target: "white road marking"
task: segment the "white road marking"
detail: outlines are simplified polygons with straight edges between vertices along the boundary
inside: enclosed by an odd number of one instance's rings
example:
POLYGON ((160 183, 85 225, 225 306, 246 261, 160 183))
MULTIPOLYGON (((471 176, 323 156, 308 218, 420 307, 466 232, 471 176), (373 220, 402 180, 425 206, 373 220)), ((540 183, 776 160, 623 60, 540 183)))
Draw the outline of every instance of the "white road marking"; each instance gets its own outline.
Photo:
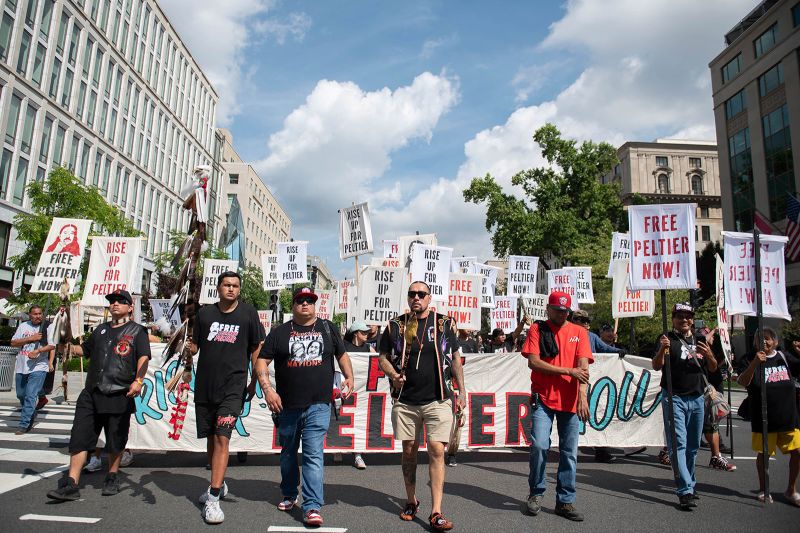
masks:
MULTIPOLYGON (((736 461, 743 460, 755 460, 758 458, 754 457, 746 456, 747 457, 740 456, 736 456, 734 460, 736 461)), ((776 461, 776 458, 774 457, 770 457, 770 461, 776 461)))
MULTIPOLYGON (((55 430, 70 431, 72 427, 72 423, 42 422, 35 422, 33 428, 38 429, 55 430)), ((8 421, 2 420, 0 416, 0 427, 12 428, 16 430, 20 424, 15 421, 8 421)))
POLYGON ((29 463, 45 463, 64 464, 69 461, 69 455, 67 455, 55 450, 36 450, 10 449, 0 448, 0 461, 22 462, 29 463))
POLYGON ((40 473, 0 473, 0 494, 13 490, 34 482, 51 477, 68 469, 68 465, 63 465, 45 471, 40 473))
MULTIPOLYGON (((74 414, 50 413, 45 413, 39 412, 36 416, 36 420, 48 420, 57 421, 55 420, 72 421, 74 418, 74 414)), ((7 420, 17 420, 21 418, 21 413, 17 411, 4 411, 0 409, 0 419, 7 420)))
POLYGON ((79 517, 67 516, 49 515, 31 514, 21 515, 19 519, 24 520, 46 521, 63 522, 82 523, 93 524, 99 522, 102 518, 79 517))
POLYGON ((298 526, 269 526, 267 532, 283 532, 287 533, 298 532, 307 532, 312 531, 322 533, 343 533, 347 532, 347 528, 325 527, 307 527, 309 528, 298 526))
POLYGON ((0 441, 47 443, 51 444, 68 443, 70 438, 69 435, 61 434, 45 434, 29 433, 22 435, 15 435, 12 433, 0 432, 0 441))

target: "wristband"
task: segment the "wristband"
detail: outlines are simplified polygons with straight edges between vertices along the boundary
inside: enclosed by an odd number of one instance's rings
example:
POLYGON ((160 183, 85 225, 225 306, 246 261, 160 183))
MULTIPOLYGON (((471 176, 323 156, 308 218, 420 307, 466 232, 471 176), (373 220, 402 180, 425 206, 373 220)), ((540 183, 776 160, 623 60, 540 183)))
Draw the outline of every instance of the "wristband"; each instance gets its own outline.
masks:
POLYGON ((143 379, 141 378, 136 378, 135 380, 138 384, 143 385, 143 379))

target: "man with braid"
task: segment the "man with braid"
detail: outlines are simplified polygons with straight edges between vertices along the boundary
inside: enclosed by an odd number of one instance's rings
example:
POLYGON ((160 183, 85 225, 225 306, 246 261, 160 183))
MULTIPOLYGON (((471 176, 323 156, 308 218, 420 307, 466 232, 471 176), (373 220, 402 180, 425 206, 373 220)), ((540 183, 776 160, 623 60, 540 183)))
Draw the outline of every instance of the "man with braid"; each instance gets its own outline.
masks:
POLYGON ((448 385, 452 377, 461 393, 456 400, 456 409, 463 410, 465 403, 465 393, 463 373, 455 325, 450 317, 432 312, 428 309, 431 299, 430 288, 425 282, 415 281, 409 286, 408 303, 410 311, 390 321, 380 341, 380 368, 390 378, 393 399, 392 418, 394 438, 402 441, 402 468, 407 498, 407 502, 399 518, 411 522, 418 512, 420 503, 416 495, 416 470, 420 436, 424 425, 426 432, 432 502, 429 520, 432 530, 443 531, 453 529, 453 523, 443 516, 441 506, 445 473, 444 454, 454 420, 452 393, 448 385))

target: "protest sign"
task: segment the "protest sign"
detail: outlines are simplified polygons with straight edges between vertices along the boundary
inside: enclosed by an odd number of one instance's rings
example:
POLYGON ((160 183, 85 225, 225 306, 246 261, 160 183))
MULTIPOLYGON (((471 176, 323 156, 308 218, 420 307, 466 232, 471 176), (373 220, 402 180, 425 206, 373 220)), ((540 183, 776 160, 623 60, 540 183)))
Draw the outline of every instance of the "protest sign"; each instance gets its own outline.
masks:
POLYGON ((577 278, 574 271, 565 268, 563 269, 556 269, 547 271, 548 277, 548 295, 557 291, 563 292, 570 295, 572 299, 572 307, 576 308, 578 303, 576 298, 577 294, 577 278))
POLYGON ((372 257, 370 262, 370 266, 390 267, 399 268, 401 261, 399 258, 386 258, 372 257))
POLYGON ((398 240, 383 240, 383 245, 384 249, 383 258, 400 258, 400 246, 398 240))
POLYGON ((403 282, 406 272, 404 268, 380 267, 365 267, 360 276, 357 319, 364 321, 367 325, 384 325, 392 318, 396 316, 404 304, 403 282))
POLYGON ((481 276, 476 274, 451 273, 449 283, 449 293, 447 302, 448 314, 455 319, 458 329, 481 330, 481 276))
POLYGON ((290 322, 292 319, 293 321, 293 314, 291 313, 283 313, 283 323, 290 322))
POLYGON ((346 324, 348 327, 356 320, 358 313, 358 285, 355 283, 348 288, 346 295, 347 301, 347 320, 346 324))
POLYGON ((340 257, 343 260, 347 258, 372 253, 373 249, 373 244, 369 212, 367 202, 355 205, 340 210, 340 257))
POLYGON ((307 241, 293 241, 289 242, 281 242, 277 243, 278 266, 278 274, 280 282, 285 285, 308 282, 307 265, 307 241))
POLYGON ((630 232, 631 254, 630 276, 632 289, 695 289, 697 282, 695 248, 695 218, 696 204, 681 204, 634 205, 628 208, 630 232))
POLYGON ((35 272, 34 280, 29 292, 38 293, 59 293, 61 285, 66 278, 69 287, 69 293, 74 294, 85 249, 85 244, 92 224, 92 220, 59 218, 53 218, 47 238, 35 272))
MULTIPOLYGON (((749 233, 731 232, 722 232, 724 244, 725 290, 725 306, 730 315, 756 316, 756 273, 753 235, 749 233)), ((789 237, 773 235, 760 235, 760 254, 762 306, 763 316, 791 320, 787 305, 786 290, 786 274, 784 249, 789 237)))
POLYGON ((525 256, 509 255, 508 261, 507 296, 514 296, 532 297, 536 292, 536 285, 539 257, 525 256))
POLYGON ((173 303, 171 299, 150 299, 149 302, 151 307, 153 322, 158 322, 162 317, 166 317, 174 332, 179 326, 180 328, 181 322, 179 311, 177 307, 176 307, 171 316, 167 316, 173 303))
POLYGON ((424 234, 422 235, 416 235, 402 236, 398 238, 399 246, 399 257, 401 261, 401 267, 410 268, 412 256, 411 257, 413 246, 415 244, 422 244, 435 247, 437 244, 436 234, 424 234))
POLYGON ((574 273, 576 282, 576 295, 575 299, 577 303, 594 304, 595 302, 593 294, 591 267, 565 267, 565 269, 570 270, 574 273))
POLYGON ((613 278, 613 261, 621 259, 630 259, 630 241, 628 233, 624 233, 612 232, 612 244, 611 255, 608 268, 607 278, 613 278))
POLYGON ((261 259, 262 269, 263 287, 265 291, 279 290, 284 288, 283 284, 280 280, 278 273, 278 258, 277 254, 262 254, 261 259))
POLYGON ((619 260, 613 261, 612 302, 612 318, 620 318, 646 316, 651 317, 654 312, 654 291, 650 290, 631 290, 630 285, 629 268, 630 260, 628 259, 619 260))
POLYGON ((332 320, 333 314, 335 291, 333 290, 316 290, 315 293, 318 297, 316 304, 316 317, 327 320, 332 320))
POLYGON ((259 320, 264 328, 265 332, 267 335, 270 333, 272 325, 272 310, 258 310, 259 320))
POLYGON ((218 276, 227 271, 238 272, 238 261, 234 260, 205 259, 203 266, 203 276, 199 304, 203 305, 216 303, 219 299, 217 288, 218 276))
POLYGON ((432 300, 439 301, 446 301, 448 296, 452 248, 440 247, 417 244, 413 247, 411 269, 411 281, 423 281, 429 285, 432 300))
POLYGON ((347 294, 350 287, 355 285, 355 280, 340 280, 336 282, 336 297, 334 309, 334 313, 345 313, 348 311, 347 294))
POLYGON ((720 347, 721 347, 728 366, 732 368, 731 363, 732 351, 727 310, 725 308, 725 296, 724 285, 725 273, 724 262, 719 254, 715 254, 716 268, 716 284, 717 316, 717 335, 720 341, 720 347))
POLYGON ((105 307, 108 303, 104 296, 118 290, 126 290, 130 292, 136 273, 136 264, 142 249, 142 239, 138 237, 96 237, 92 241, 91 253, 88 270, 82 301, 83 306, 90 306, 105 307))
POLYGON ((519 299, 522 315, 523 317, 527 317, 533 320, 547 320, 548 317, 546 309, 548 298, 548 296, 543 294, 534 294, 533 298, 528 298, 524 297, 519 299))
POLYGON ((477 260, 477 256, 467 257, 464 256, 451 259, 451 272, 466 274, 476 274, 477 272, 476 266, 477 260))
POLYGON ((495 308, 495 293, 498 273, 501 269, 497 267, 485 264, 476 263, 476 268, 479 274, 483 277, 482 281, 481 300, 481 308, 495 308))
POLYGON ((499 328, 503 330, 507 334, 513 332, 516 328, 518 323, 517 316, 517 297, 497 296, 495 299, 495 307, 490 312, 490 326, 492 330, 499 328))

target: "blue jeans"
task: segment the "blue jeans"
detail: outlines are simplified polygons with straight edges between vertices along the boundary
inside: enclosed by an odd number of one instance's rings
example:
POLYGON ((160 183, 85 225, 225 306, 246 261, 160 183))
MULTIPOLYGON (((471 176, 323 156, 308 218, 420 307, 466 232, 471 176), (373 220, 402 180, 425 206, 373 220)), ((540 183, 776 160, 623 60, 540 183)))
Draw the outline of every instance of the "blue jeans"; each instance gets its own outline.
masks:
MULTIPOLYGON (((680 496, 693 493, 696 484, 695 473, 695 465, 697 452, 699 448, 704 416, 704 399, 702 394, 685 396, 673 396, 675 428, 677 446, 676 463, 672 468, 677 468, 678 473, 676 494, 680 496)), ((666 390, 663 390, 662 407, 667 445, 671 457, 673 459, 667 407, 668 396, 666 390)))
POLYGON ((540 496, 544 494, 546 487, 546 474, 547 454, 550 447, 552 426, 555 416, 559 438, 559 460, 556 491, 558 503, 574 503, 576 498, 576 482, 577 456, 579 432, 579 419, 575 413, 551 410, 540 402, 537 408, 532 411, 532 417, 529 483, 530 495, 540 496))
POLYGON ((28 374, 18 373, 15 374, 16 395, 20 402, 22 407, 19 428, 24 429, 28 428, 32 421, 35 413, 35 407, 38 400, 39 394, 48 372, 40 371, 36 371, 28 374))
POLYGON ((324 502, 323 482, 324 466, 324 457, 323 448, 330 421, 331 408, 330 404, 313 404, 303 409, 289 409, 281 411, 279 419, 279 442, 282 448, 280 455, 281 479, 281 491, 283 496, 293 499, 297 498, 300 473, 297 457, 298 448, 302 440, 302 510, 306 512, 313 509, 320 510, 324 502))

